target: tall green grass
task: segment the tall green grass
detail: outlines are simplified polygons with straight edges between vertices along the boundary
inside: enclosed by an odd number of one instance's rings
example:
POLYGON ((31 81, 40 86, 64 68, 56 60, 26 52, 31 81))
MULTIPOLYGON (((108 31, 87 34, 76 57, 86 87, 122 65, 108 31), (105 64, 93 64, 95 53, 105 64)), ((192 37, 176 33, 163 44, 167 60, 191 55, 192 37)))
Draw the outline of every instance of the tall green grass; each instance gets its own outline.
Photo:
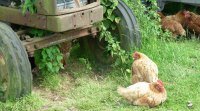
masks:
POLYGON ((40 109, 44 104, 45 101, 39 96, 37 95, 39 94, 32 94, 32 95, 21 98, 14 101, 8 101, 5 103, 0 102, 0 111, 32 111, 40 109))
MULTIPOLYGON (((168 32, 163 32, 159 24, 159 19, 156 13, 157 8, 154 3, 152 7, 148 9, 143 6, 140 2, 140 0, 124 0, 127 4, 134 12, 137 18, 142 36, 142 45, 141 49, 136 49, 144 53, 152 59, 158 65, 159 71, 159 78, 164 81, 165 86, 168 94, 168 98, 165 103, 155 108, 151 108, 143 107, 133 106, 126 101, 122 98, 116 93, 117 86, 121 85, 126 86, 130 85, 130 74, 123 70, 119 68, 113 69, 105 74, 100 76, 104 79, 99 81, 90 76, 89 77, 86 75, 81 77, 76 80, 75 84, 79 84, 69 93, 70 97, 69 101, 67 104, 68 107, 74 107, 80 110, 103 111, 101 110, 118 111, 131 111, 129 110, 142 111, 146 110, 155 111, 182 111, 193 110, 197 111, 200 110, 200 107, 198 106, 200 98, 197 94, 200 92, 200 88, 198 84, 200 73, 200 64, 199 59, 200 51, 200 42, 196 39, 186 40, 173 40, 171 34, 168 32), (191 101, 193 104, 192 108, 187 107, 189 101, 191 101)), ((132 63, 132 60, 128 61, 132 63)))

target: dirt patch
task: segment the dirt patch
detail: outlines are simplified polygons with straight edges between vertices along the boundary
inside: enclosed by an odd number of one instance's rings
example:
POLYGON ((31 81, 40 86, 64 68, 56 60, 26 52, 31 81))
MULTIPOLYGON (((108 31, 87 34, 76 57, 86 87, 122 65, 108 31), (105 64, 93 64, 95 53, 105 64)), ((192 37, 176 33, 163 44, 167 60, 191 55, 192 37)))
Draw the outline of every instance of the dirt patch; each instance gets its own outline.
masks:
POLYGON ((74 80, 72 76, 70 76, 66 71, 65 73, 61 73, 62 79, 61 87, 59 89, 53 90, 48 89, 37 85, 36 84, 33 88, 33 92, 38 94, 40 96, 45 100, 46 100, 46 104, 39 110, 41 111, 45 111, 49 109, 53 109, 51 108, 54 107, 64 106, 64 105, 68 98, 67 99, 67 94, 71 89, 74 85, 73 86, 74 80))

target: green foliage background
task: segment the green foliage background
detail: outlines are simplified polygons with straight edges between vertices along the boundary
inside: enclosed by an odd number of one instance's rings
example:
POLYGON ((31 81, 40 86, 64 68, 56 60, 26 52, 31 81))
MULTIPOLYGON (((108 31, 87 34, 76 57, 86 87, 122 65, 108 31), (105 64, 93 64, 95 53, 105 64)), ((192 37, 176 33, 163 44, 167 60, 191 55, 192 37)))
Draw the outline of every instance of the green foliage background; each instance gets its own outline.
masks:
POLYGON ((120 17, 119 17, 116 15, 115 15, 114 11, 116 8, 118 4, 118 0, 101 0, 101 5, 103 6, 104 12, 104 19, 99 25, 100 31, 100 35, 99 40, 101 41, 103 39, 108 43, 107 50, 111 55, 113 58, 115 55, 116 59, 115 64, 112 66, 118 66, 123 64, 127 64, 127 62, 130 57, 127 52, 120 47, 120 42, 117 40, 118 36, 114 35, 111 31, 116 29, 117 27, 117 25, 120 21, 120 17))

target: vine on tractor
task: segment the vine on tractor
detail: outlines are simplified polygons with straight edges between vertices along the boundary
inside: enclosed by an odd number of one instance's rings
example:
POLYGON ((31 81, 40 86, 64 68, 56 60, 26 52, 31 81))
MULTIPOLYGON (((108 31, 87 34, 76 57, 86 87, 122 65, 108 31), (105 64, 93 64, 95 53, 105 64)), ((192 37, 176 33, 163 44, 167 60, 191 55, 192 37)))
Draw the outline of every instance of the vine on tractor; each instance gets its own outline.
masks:
MULTIPOLYGON (((98 26, 100 30, 100 35, 99 40, 105 39, 104 40, 108 43, 107 47, 107 51, 110 52, 111 56, 116 57, 116 61, 114 65, 116 66, 122 63, 125 63, 130 57, 126 52, 125 50, 121 49, 120 44, 121 43, 116 40, 117 37, 113 37, 115 36, 110 32, 116 29, 117 25, 120 21, 120 17, 118 17, 114 14, 114 10, 115 10, 118 4, 118 0, 101 0, 101 4, 104 8, 104 19, 102 22, 98 23, 98 26)), ((63 65, 61 62, 62 58, 63 60, 62 54, 59 50, 59 46, 57 45, 55 46, 53 46, 41 49, 41 50, 36 51, 34 56, 36 61, 35 61, 37 66, 38 66, 42 73, 49 73, 51 74, 58 73, 60 69, 63 69, 63 65)), ((36 13, 37 9, 35 8, 34 3, 37 0, 27 0, 21 5, 22 11, 22 13, 30 12, 33 13, 31 14, 36 13)), ((47 32, 43 30, 31 29, 30 34, 32 34, 34 36, 41 37, 48 33, 47 32)))
POLYGON ((110 52, 110 53, 112 57, 116 57, 116 62, 115 60, 114 66, 117 66, 121 64, 122 63, 126 63, 126 62, 130 57, 128 53, 120 47, 120 42, 115 38, 120 38, 112 34, 111 31, 114 31, 117 27, 117 25, 120 21, 120 17, 116 16, 114 12, 114 9, 115 11, 118 4, 118 0, 101 0, 101 4, 104 8, 104 20, 100 23, 99 24, 100 32, 100 36, 99 40, 105 39, 104 40, 108 43, 107 47, 107 51, 110 52))

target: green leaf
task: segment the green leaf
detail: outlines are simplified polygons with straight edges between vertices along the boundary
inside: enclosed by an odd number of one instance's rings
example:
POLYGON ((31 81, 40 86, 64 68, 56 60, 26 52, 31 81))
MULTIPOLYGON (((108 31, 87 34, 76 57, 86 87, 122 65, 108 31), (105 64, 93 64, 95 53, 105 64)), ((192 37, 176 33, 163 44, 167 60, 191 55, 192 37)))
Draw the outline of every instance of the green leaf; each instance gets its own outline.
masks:
POLYGON ((111 6, 114 10, 118 4, 118 0, 114 0, 113 4, 111 6))
POLYGON ((112 5, 112 2, 108 0, 107 0, 105 4, 104 5, 108 7, 112 5))
POLYGON ((112 23, 109 19, 105 20, 104 19, 103 23, 106 30, 109 28, 112 23))
POLYGON ((115 30, 117 26, 115 26, 117 25, 112 23, 111 26, 112 30, 115 30))
POLYGON ((113 11, 112 9, 107 9, 107 12, 108 16, 111 16, 113 11))
POLYGON ((54 62, 52 63, 53 67, 58 66, 59 63, 58 62, 54 62))
POLYGON ((113 43, 112 46, 113 49, 116 49, 116 44, 113 43))
POLYGON ((55 67, 55 72, 58 73, 60 69, 59 67, 55 67))
POLYGON ((112 23, 115 19, 116 18, 115 15, 111 14, 113 15, 108 16, 108 19, 112 21, 112 23))
POLYGON ((131 73, 131 70, 130 69, 126 69, 127 74, 128 73, 131 73))
POLYGON ((57 62, 61 62, 61 61, 63 58, 63 56, 58 56, 56 57, 57 61, 57 62))
POLYGON ((41 69, 45 68, 46 65, 41 63, 40 65, 39 63, 39 69, 41 69))
POLYGON ((51 62, 49 62, 47 63, 46 64, 49 69, 51 69, 53 68, 53 66, 51 62))
POLYGON ((104 38, 105 34, 105 32, 101 32, 100 35, 99 39, 100 41, 104 38))
POLYGON ((46 54, 45 50, 42 50, 41 52, 43 60, 44 59, 48 58, 47 57, 47 52, 46 54))
POLYGON ((105 14, 107 10, 107 7, 103 6, 103 14, 105 14))
POLYGON ((120 17, 116 17, 115 20, 115 21, 118 25, 121 19, 120 17))

